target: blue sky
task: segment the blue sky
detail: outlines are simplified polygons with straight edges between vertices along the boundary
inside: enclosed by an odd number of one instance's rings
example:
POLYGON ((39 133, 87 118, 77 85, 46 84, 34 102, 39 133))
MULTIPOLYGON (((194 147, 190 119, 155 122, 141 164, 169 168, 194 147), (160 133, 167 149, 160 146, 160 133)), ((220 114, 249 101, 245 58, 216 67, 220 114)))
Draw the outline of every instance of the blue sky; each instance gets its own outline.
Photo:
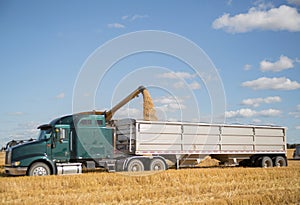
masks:
MULTIPOLYGON (((40 1, 29 0, 25 1, 3 0, 0 3, 0 24, 1 28, 0 49, 1 96, 0 117, 0 145, 12 139, 29 139, 37 134, 36 127, 62 115, 72 113, 73 89, 83 64, 96 49, 105 43, 121 35, 143 30, 153 30, 170 32, 190 40, 200 47, 209 57, 215 66, 223 85, 226 99, 225 123, 258 124, 267 124, 285 126, 289 129, 287 135, 289 143, 300 143, 300 0, 274 1, 237 1, 233 0, 223 1, 218 0, 208 1, 157 1, 136 1, 132 0, 122 1, 40 1)), ((95 98, 95 105, 89 109, 106 110, 138 85, 148 86, 161 120, 207 121, 210 117, 211 107, 210 93, 202 79, 196 76, 187 64, 171 56, 157 53, 147 52, 129 56, 114 65, 99 85, 95 98), (153 86, 156 82, 161 88, 153 86)), ((115 117, 141 117, 141 98, 133 101, 118 113, 115 117)))

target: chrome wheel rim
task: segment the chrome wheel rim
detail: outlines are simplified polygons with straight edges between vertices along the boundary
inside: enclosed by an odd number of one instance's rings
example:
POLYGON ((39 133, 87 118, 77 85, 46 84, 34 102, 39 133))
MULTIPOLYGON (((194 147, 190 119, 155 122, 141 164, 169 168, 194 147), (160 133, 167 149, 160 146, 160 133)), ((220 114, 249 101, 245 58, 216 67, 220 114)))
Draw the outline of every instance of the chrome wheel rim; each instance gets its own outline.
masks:
POLYGON ((33 174, 35 176, 43 176, 47 175, 47 170, 43 167, 36 167, 38 168, 34 169, 33 174))

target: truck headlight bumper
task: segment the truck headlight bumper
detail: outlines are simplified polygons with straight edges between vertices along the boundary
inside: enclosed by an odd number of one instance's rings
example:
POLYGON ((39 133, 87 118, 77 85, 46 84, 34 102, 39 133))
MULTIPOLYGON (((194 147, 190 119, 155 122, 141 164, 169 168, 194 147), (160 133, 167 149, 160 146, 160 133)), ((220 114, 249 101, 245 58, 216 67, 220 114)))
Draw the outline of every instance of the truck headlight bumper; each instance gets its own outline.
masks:
POLYGON ((5 173, 9 175, 16 175, 14 176, 21 175, 26 175, 27 169, 27 167, 6 167, 5 165, 4 170, 5 168, 5 173))
POLYGON ((12 166, 19 166, 20 165, 20 161, 14 161, 16 162, 12 162, 12 166))

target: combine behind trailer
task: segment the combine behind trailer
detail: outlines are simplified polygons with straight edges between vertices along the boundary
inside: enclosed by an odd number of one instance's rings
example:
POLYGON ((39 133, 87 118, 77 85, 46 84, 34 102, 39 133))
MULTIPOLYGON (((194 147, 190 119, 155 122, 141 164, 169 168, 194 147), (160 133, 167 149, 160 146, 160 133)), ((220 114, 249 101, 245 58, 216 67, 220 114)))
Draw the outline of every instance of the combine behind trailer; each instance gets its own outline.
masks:
POLYGON ((297 145, 293 154, 293 159, 297 159, 300 160, 300 145, 297 145))

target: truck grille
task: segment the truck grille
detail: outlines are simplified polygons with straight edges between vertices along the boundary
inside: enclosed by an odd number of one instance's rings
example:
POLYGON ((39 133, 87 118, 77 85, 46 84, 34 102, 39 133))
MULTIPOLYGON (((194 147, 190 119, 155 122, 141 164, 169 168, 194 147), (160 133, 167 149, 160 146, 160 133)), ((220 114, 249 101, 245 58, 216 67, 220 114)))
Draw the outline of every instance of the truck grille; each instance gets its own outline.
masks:
POLYGON ((11 157, 12 153, 10 148, 9 147, 7 151, 6 149, 5 161, 5 165, 10 165, 11 163, 11 157))

